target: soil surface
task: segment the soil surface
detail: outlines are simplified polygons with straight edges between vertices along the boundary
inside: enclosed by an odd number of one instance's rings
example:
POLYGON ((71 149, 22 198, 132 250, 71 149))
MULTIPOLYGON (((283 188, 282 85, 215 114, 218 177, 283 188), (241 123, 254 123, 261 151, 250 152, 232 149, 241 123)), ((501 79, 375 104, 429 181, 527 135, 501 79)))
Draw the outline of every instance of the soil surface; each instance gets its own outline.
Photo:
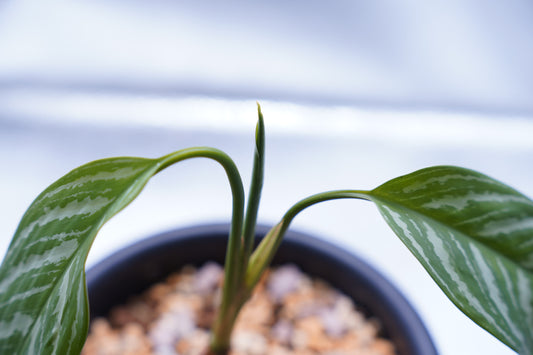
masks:
MULTIPOLYGON (((232 338, 232 349, 229 355, 316 355, 395 355, 393 344, 388 340, 380 337, 379 323, 374 319, 366 319, 356 308, 351 299, 335 290, 322 281, 310 278, 293 265, 285 265, 267 272, 255 291, 250 301, 245 305, 238 318, 232 338)), ((198 269, 187 267, 168 277, 164 283, 156 284, 143 294, 132 299, 129 303, 114 308, 107 319, 95 319, 91 325, 91 331, 81 355, 112 355, 117 354, 140 355, 203 355, 209 343, 209 331, 220 296, 220 287, 224 272, 218 264, 208 263, 198 269)))

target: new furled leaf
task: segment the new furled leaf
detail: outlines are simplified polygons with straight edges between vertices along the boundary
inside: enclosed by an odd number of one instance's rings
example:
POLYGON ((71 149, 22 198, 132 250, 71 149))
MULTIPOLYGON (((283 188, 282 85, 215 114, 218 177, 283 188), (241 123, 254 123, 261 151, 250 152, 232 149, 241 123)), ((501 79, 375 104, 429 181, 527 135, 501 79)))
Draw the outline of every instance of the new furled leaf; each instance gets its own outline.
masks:
POLYGON ((133 200, 152 176, 164 168, 183 159, 195 157, 206 157, 214 159, 222 164, 228 174, 234 196, 234 221, 240 225, 232 227, 232 234, 239 235, 243 211, 243 192, 240 177, 232 161, 222 152, 209 148, 190 148, 156 159, 130 158, 113 158, 92 162, 70 172, 42 192, 28 209, 20 223, 0 269, 0 354, 75 354, 80 352, 86 337, 88 326, 88 311, 84 267, 85 261, 91 245, 100 227, 110 218, 133 200))
POLYGON ((511 188, 480 173, 458 167, 440 166, 425 169, 394 179, 366 194, 375 202, 388 224, 422 264, 448 297, 468 316, 512 348, 522 354, 533 354, 533 201, 511 188))

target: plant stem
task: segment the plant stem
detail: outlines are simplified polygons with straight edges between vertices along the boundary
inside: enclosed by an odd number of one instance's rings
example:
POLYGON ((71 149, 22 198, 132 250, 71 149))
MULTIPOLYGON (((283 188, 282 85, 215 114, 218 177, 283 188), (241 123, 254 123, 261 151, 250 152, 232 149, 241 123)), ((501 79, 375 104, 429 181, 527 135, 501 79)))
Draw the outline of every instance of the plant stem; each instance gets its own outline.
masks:
POLYGON ((333 191, 324 192, 312 195, 306 198, 301 200, 292 206, 285 214, 282 219, 284 225, 286 230, 291 222, 296 216, 298 214, 305 209, 315 204, 331 200, 342 199, 361 199, 370 201, 369 191, 359 190, 335 190, 333 191))
POLYGON ((235 321, 241 308, 248 299, 250 295, 245 286, 244 279, 253 245, 258 211, 263 183, 264 169, 264 144, 265 138, 263 117, 258 103, 258 121, 256 127, 255 148, 251 181, 248 202, 244 221, 243 232, 240 244, 242 248, 239 255, 238 265, 231 277, 236 282, 230 283, 224 282, 223 288, 223 297, 221 306, 221 310, 218 314, 212 329, 212 337, 210 347, 211 352, 220 355, 227 353, 230 345, 230 340, 235 321), (233 298, 225 298, 224 296, 232 294, 233 298), (225 290, 232 287, 235 290, 229 291, 225 290))
POLYGON ((211 346, 211 351, 221 355, 227 353, 229 346, 229 339, 232 327, 237 315, 238 311, 244 302, 242 293, 242 277, 241 262, 244 249, 243 242, 241 238, 242 232, 244 208, 244 192, 241 178, 239 172, 231 158, 226 154, 218 149, 207 147, 196 147, 181 150, 168 155, 161 160, 161 165, 158 172, 170 165, 183 160, 191 158, 202 157, 213 159, 222 165, 225 170, 229 180, 231 188, 233 200, 233 211, 226 257, 224 285, 221 304, 217 320, 213 328, 213 343, 215 347, 211 346))
MULTIPOLYGON (((229 306, 223 317, 220 311, 212 327, 211 341, 209 346, 210 352, 216 355, 224 355, 228 353, 230 346, 231 335, 240 310, 251 295, 242 293, 238 293, 231 301, 228 305, 229 306)), ((244 291, 244 287, 240 287, 240 292, 244 291)))
POLYGON ((315 204, 330 200, 351 198, 369 200, 368 192, 360 190, 336 190, 313 195, 298 202, 287 211, 279 223, 272 228, 263 239, 251 256, 245 279, 247 290, 251 292, 272 260, 282 240, 285 233, 293 219, 303 210, 315 204))

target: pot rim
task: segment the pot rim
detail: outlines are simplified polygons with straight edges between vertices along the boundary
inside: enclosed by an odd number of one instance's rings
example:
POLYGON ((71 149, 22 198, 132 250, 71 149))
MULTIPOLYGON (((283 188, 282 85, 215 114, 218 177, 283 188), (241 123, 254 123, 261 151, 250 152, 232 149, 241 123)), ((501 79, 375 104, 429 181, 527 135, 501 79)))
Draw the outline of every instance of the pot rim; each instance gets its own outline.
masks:
MULTIPOLYGON (((373 309, 359 300, 354 300, 356 305, 365 309, 380 319, 385 327, 392 322, 393 326, 403 328, 400 333, 409 339, 398 339, 392 334, 387 334, 396 344, 400 341, 405 341, 418 349, 417 354, 430 355, 437 355, 435 346, 428 332, 421 319, 412 306, 398 289, 388 279, 360 257, 353 253, 322 239, 309 234, 289 229, 286 234, 272 264, 279 264, 279 259, 284 257, 284 248, 292 248, 298 252, 289 253, 297 259, 294 263, 300 266, 301 262, 306 263, 306 258, 313 257, 326 258, 325 264, 338 270, 335 274, 336 282, 332 281, 329 277, 308 271, 305 267, 301 267, 304 272, 322 278, 353 299, 354 292, 368 293, 364 296, 372 302, 380 302, 386 310, 379 310, 373 309), (363 287, 347 284, 341 280, 353 276, 346 273, 357 273, 357 280, 362 281, 363 287), (354 287, 360 287, 355 292, 354 287), (340 279, 342 284, 338 284, 340 279)), ((97 284, 104 282, 110 272, 116 272, 122 267, 138 260, 158 256, 167 243, 178 243, 182 241, 192 241, 200 243, 214 236, 227 236, 230 226, 227 222, 215 224, 203 224, 170 230, 138 241, 113 253, 90 268, 86 274, 90 302, 97 284)), ((256 228, 256 236, 263 237, 271 227, 259 223, 256 228)), ((211 259, 207 257, 204 261, 211 259)))

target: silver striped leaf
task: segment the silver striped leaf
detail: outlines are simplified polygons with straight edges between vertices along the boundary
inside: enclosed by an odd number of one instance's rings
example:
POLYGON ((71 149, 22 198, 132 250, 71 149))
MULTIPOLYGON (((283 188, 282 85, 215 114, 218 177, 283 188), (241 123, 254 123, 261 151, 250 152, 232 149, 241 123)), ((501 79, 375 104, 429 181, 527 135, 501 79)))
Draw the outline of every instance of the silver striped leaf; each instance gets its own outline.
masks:
POLYGON ((533 354, 533 201, 515 190, 485 175, 466 169, 447 166, 440 166, 420 170, 392 180, 371 191, 367 194, 376 204, 389 225, 403 242, 417 258, 448 297, 469 317, 520 354, 533 354))
POLYGON ((53 184, 37 197, 23 216, 0 269, 0 354, 76 354, 81 351, 88 329, 88 310, 84 266, 89 249, 97 232, 105 222, 134 199, 149 179, 161 166, 161 160, 134 158, 111 158, 90 163, 72 171, 53 184))

